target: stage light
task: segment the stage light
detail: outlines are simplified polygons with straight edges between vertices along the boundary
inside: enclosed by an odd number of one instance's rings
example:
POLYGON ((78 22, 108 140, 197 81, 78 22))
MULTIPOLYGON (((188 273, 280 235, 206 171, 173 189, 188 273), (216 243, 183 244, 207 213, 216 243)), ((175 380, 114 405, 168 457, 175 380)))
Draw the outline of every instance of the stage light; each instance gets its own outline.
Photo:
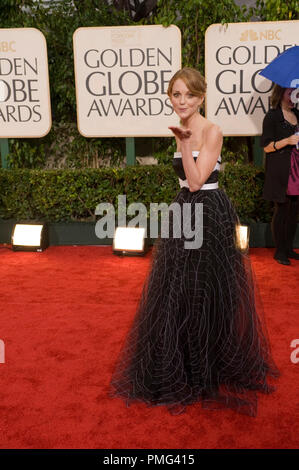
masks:
POLYGON ((15 224, 12 233, 11 242, 13 251, 36 251, 40 252, 48 247, 48 232, 47 225, 43 223, 33 223, 30 222, 26 223, 19 223, 15 224))
POLYGON ((245 225, 237 225, 236 228, 236 241, 238 249, 243 253, 247 253, 249 248, 249 227, 245 225))
POLYGON ((113 242, 113 253, 118 255, 137 256, 143 256, 148 250, 148 243, 146 237, 146 228, 126 227, 117 227, 115 231, 113 242))

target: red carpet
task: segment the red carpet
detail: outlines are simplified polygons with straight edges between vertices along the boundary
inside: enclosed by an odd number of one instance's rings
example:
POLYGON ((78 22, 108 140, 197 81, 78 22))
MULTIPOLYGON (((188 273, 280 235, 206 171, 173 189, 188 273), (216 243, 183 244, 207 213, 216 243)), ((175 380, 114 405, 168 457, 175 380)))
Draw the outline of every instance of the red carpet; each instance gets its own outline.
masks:
POLYGON ((121 400, 107 398, 107 390, 112 370, 122 342, 133 318, 151 256, 150 251, 145 258, 120 258, 112 255, 111 247, 51 247, 42 253, 13 252, 0 246, 0 338, 5 342, 5 363, 0 363, 0 416, 1 448, 18 449, 98 448, 123 449, 187 449, 202 448, 291 449, 298 448, 299 440, 296 423, 299 416, 299 365, 291 362, 291 341, 299 337, 298 323, 299 303, 298 283, 299 275, 299 261, 292 260, 292 266, 282 266, 273 261, 273 249, 252 249, 250 254, 263 303, 274 358, 281 372, 276 392, 270 396, 260 395, 257 418, 246 417, 230 410, 203 410, 200 405, 191 406, 184 415, 172 416, 164 407, 148 408, 141 403, 127 408, 121 400))

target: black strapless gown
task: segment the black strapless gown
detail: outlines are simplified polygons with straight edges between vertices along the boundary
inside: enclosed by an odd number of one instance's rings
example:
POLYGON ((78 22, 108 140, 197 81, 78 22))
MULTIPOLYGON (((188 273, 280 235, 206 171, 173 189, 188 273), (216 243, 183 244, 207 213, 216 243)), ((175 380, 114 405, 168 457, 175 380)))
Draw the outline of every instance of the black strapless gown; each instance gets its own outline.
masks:
MULTIPOLYGON (((110 384, 109 396, 123 398, 128 406, 135 401, 141 401, 149 405, 166 405, 173 414, 183 412, 186 406, 199 402, 206 408, 228 407, 255 417, 257 410, 257 392, 269 393, 275 389, 268 382, 268 376, 278 377, 279 373, 272 359, 265 326, 261 312, 257 313, 256 296, 249 257, 238 250, 235 241, 235 230, 239 220, 233 206, 223 190, 219 189, 191 191, 184 186, 173 200, 182 206, 186 202, 191 204, 191 220, 194 225, 195 203, 203 203, 203 245, 195 250, 184 248, 185 237, 157 238, 153 249, 151 265, 147 275, 134 321, 121 349, 110 384)), ((174 159, 175 170, 180 178, 185 178, 180 159, 174 159)), ((219 177, 216 169, 206 183, 215 183, 219 177)), ((170 227, 174 223, 170 214, 170 227)))

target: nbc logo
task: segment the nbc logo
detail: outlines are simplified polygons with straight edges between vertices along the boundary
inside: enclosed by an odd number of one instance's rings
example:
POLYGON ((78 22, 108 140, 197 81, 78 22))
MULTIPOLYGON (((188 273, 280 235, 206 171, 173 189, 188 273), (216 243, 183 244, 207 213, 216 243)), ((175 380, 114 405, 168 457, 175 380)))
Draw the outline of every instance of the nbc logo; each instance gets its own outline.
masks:
POLYGON ((259 32, 252 30, 254 29, 250 29, 242 32, 240 37, 240 41, 251 41, 264 40, 264 39, 268 40, 272 40, 276 39, 279 40, 281 39, 280 35, 281 31, 281 29, 275 30, 271 30, 271 29, 263 31, 259 31, 259 32))

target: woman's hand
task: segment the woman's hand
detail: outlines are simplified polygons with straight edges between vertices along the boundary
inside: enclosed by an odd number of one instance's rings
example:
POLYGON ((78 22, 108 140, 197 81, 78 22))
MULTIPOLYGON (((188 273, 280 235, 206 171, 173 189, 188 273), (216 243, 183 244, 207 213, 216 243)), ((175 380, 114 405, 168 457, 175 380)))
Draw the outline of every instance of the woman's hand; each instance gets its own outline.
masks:
POLYGON ((176 126, 169 126, 169 128, 177 138, 181 141, 189 141, 187 140, 191 137, 192 133, 190 129, 184 129, 180 127, 176 126))
POLYGON ((291 145, 296 145, 299 141, 299 135, 294 134, 288 137, 288 144, 291 145))

